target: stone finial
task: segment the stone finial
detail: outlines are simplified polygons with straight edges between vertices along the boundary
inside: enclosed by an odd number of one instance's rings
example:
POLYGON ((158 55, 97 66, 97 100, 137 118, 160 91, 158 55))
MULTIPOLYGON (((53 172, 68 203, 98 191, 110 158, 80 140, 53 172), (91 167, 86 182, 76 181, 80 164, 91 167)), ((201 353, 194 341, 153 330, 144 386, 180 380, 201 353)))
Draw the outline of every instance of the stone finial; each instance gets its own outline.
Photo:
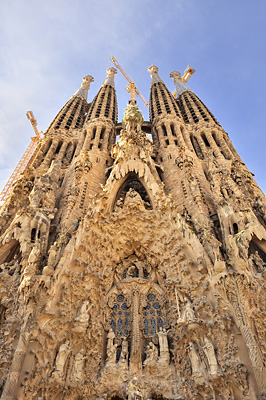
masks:
POLYGON ((175 70, 170 73, 170 78, 174 80, 174 84, 175 84, 179 81, 181 81, 181 73, 175 70))
POLYGON ((117 74, 117 69, 113 67, 109 68, 108 68, 106 72, 107 72, 107 77, 102 86, 109 85, 114 87, 115 89, 114 79, 114 75, 117 74))
POLYGON ((88 90, 90 89, 90 83, 93 82, 94 82, 94 78, 90 75, 86 75, 88 76, 83 77, 83 81, 80 88, 78 90, 74 95, 75 97, 79 97, 83 98, 87 101, 88 90))
POLYGON ((190 90, 187 85, 183 82, 181 77, 181 73, 175 70, 170 73, 170 79, 171 77, 174 81, 175 86, 176 84, 176 97, 178 97, 182 92, 186 91, 190 91, 190 90))
POLYGON ((148 72, 150 72, 151 76, 151 87, 154 83, 158 82, 162 82, 162 81, 158 74, 158 70, 159 70, 157 66, 153 65, 148 68, 148 72))

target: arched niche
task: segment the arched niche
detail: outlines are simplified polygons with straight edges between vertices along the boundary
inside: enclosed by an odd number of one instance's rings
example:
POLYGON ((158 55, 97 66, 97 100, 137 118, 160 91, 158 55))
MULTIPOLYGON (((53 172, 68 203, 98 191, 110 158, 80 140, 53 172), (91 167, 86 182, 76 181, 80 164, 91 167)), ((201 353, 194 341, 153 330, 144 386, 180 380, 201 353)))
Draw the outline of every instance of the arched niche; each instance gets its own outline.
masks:
POLYGON ((260 240, 255 236, 253 236, 251 241, 250 241, 248 253, 249 255, 249 257, 253 254, 257 253, 262 260, 265 265, 266 263, 266 241, 264 240, 260 240))
POLYGON ((112 209, 114 210, 119 201, 120 206, 123 206, 126 197, 128 192, 131 190, 129 189, 133 190, 139 194, 143 202, 145 208, 149 210, 153 208, 151 200, 147 190, 145 187, 145 183, 142 180, 138 175, 132 172, 128 173, 130 174, 127 174, 123 182, 120 186, 116 193, 113 203, 112 209))
POLYGON ((12 261, 14 258, 16 254, 18 261, 20 261, 21 257, 21 253, 20 244, 17 240, 13 239, 6 243, 0 250, 0 264, 2 264, 6 262, 8 263, 12 261))

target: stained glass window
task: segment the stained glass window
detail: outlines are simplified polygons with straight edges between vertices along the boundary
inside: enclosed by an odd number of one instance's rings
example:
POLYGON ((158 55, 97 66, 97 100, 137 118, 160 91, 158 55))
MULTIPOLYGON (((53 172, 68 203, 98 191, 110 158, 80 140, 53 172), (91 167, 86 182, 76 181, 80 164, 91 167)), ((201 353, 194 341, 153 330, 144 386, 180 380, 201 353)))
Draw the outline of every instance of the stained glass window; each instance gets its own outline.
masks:
POLYGON ((120 294, 121 295, 118 295, 112 309, 110 313, 111 321, 111 327, 116 335, 117 336, 128 336, 129 332, 129 320, 130 314, 124 295, 120 294))
POLYGON ((156 322, 155 318, 151 318, 151 332, 149 333, 154 334, 156 333, 156 322))
POLYGON ((159 331, 160 327, 164 327, 162 316, 161 305, 159 299, 154 293, 149 293, 147 296, 147 302, 146 307, 144 307, 143 313, 144 333, 145 336, 149 336, 154 335, 159 331))
POLYGON ((149 324, 147 319, 145 319, 144 322, 144 335, 148 335, 149 333, 149 324))

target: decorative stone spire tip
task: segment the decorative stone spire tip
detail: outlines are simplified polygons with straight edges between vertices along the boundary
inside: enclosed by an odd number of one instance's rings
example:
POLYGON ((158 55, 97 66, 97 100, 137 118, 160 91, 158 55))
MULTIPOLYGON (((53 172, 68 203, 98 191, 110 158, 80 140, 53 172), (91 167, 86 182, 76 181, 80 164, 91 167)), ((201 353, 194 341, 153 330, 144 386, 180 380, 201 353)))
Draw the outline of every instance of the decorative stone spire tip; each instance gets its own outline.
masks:
POLYGON ((80 97, 86 100, 87 101, 88 90, 90 89, 90 83, 93 82, 94 82, 94 78, 90 75, 86 75, 88 76, 83 77, 83 81, 80 88, 77 91, 73 96, 78 97, 80 97))
POLYGON ((117 75, 117 69, 113 67, 106 69, 107 75, 107 77, 102 86, 104 86, 109 85, 114 87, 115 89, 114 76, 116 73, 117 75))
POLYGON ((158 82, 162 82, 162 80, 159 76, 158 74, 158 70, 159 70, 157 66, 153 65, 148 68, 148 72, 150 72, 151 76, 151 87, 154 83, 158 82))
POLYGON ((191 91, 187 85, 182 81, 181 75, 182 74, 178 71, 175 70, 170 73, 170 79, 171 77, 174 81, 175 86, 176 84, 176 98, 178 98, 181 93, 187 91, 191 91))

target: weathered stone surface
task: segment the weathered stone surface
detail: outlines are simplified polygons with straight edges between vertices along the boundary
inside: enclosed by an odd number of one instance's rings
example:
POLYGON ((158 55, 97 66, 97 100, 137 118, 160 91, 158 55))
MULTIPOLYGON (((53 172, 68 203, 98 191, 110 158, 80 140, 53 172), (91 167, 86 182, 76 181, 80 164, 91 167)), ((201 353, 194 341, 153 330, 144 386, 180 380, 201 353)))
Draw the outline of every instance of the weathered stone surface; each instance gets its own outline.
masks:
POLYGON ((34 161, 17 182, 0 212, 0 370, 1 400, 7 400, 154 399, 254 400, 266 398, 266 295, 265 284, 266 252, 266 200, 220 125, 192 91, 184 89, 176 101, 159 76, 157 67, 151 66, 152 80, 150 105, 151 123, 145 123, 136 103, 132 101, 125 111, 118 142, 115 137, 117 112, 113 70, 108 70, 108 77, 91 104, 86 105, 86 92, 92 79, 89 75, 82 87, 63 108, 49 127, 34 161), (151 129, 152 141, 143 130, 151 129))

